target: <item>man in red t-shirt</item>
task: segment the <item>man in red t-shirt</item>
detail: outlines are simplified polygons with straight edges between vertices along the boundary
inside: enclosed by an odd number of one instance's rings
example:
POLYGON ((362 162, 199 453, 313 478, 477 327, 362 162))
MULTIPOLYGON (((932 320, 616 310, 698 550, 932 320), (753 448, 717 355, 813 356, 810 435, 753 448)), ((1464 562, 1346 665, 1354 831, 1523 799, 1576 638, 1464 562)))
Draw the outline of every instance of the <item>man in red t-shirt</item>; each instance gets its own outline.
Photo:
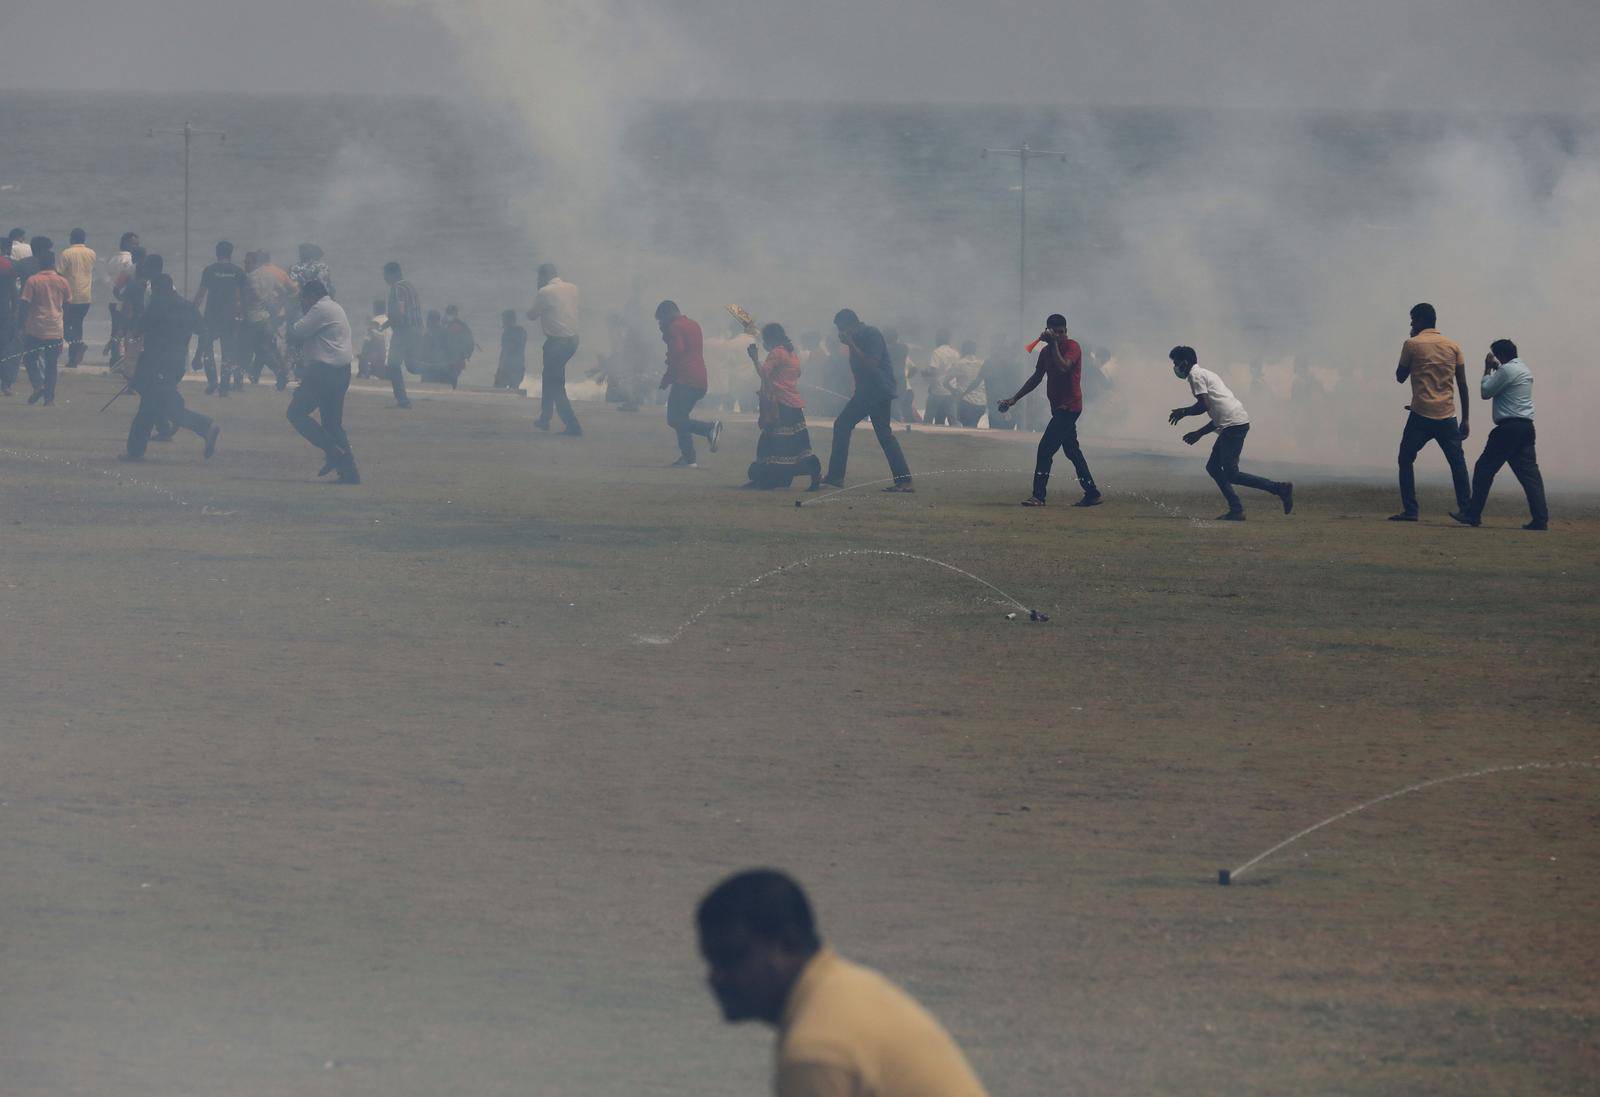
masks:
POLYGON ((666 348, 666 370, 658 387, 668 390, 667 413, 668 423, 677 433, 681 456, 671 467, 698 468, 694 439, 695 435, 706 436, 711 453, 717 452, 719 436, 723 428, 720 419, 708 422, 690 418, 694 405, 707 394, 708 383, 703 351, 703 332, 698 323, 683 315, 674 301, 664 300, 658 306, 655 313, 666 348))
POLYGON ((1069 337, 1064 316, 1053 313, 1047 320, 1047 327, 1040 337, 1042 346, 1034 373, 1015 395, 997 404, 1003 414, 1045 380, 1052 416, 1038 447, 1032 494, 1022 506, 1045 507, 1047 486, 1055 451, 1060 448, 1074 465, 1084 496, 1073 506, 1086 507, 1099 505, 1104 499, 1095 483, 1078 441, 1076 428, 1083 406, 1081 387, 1082 351, 1078 343, 1069 337))

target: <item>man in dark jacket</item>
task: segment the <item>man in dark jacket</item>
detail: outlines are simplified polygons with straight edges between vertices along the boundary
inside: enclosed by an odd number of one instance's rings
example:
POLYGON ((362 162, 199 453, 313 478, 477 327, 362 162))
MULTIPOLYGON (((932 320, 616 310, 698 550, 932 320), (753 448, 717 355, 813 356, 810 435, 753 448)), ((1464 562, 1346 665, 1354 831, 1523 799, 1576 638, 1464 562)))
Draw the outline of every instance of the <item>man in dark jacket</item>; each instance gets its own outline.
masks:
POLYGON ((188 428, 205 440, 204 457, 208 459, 214 455, 221 429, 211 419, 187 409, 177 386, 183 374, 190 338, 205 328, 199 310, 176 292, 171 276, 156 272, 150 276, 151 295, 140 316, 134 334, 142 337, 143 346, 129 387, 141 397, 128 437, 126 460, 142 460, 153 429, 164 424, 188 428))
POLYGON ((864 324, 851 309, 843 309, 834 320, 841 345, 847 349, 855 390, 835 421, 828 474, 823 482, 836 487, 844 486, 851 432, 862 419, 870 418, 875 434, 889 464, 895 482, 884 491, 906 493, 914 491, 912 476, 898 441, 893 433, 890 415, 892 402, 899 393, 887 346, 882 334, 875 328, 864 324))

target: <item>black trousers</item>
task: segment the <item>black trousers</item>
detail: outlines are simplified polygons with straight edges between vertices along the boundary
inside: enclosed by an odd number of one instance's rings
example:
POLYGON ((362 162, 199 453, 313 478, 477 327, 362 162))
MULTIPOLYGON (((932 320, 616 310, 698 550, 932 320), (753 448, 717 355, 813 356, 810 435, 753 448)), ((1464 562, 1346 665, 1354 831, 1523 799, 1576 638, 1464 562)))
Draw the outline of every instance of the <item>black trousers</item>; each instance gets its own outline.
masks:
POLYGON ((898 440, 893 433, 891 417, 892 397, 873 398, 858 392, 847 401, 834 423, 829 465, 826 480, 836 485, 843 485, 846 473, 851 435, 856 425, 864 419, 869 419, 897 484, 909 482, 912 476, 898 440))
POLYGON ((353 454, 342 424, 343 409, 350 382, 351 370, 349 365, 338 366, 308 361, 304 366, 302 379, 292 395, 287 411, 287 419, 299 433, 315 446, 323 451, 328 461, 343 467, 347 461, 353 468, 353 454), (313 417, 313 412, 319 413, 320 421, 313 417))
POLYGON ((1032 494, 1037 498, 1044 501, 1055 452, 1060 449, 1074 466, 1080 485, 1087 496, 1100 494, 1079 444, 1076 428, 1081 412, 1058 409, 1053 412, 1038 447, 1032 494))
POLYGON ((400 407, 407 407, 410 403, 406 389, 405 372, 407 368, 420 367, 421 355, 422 329, 418 327, 400 327, 392 331, 387 360, 387 370, 395 400, 400 407))
POLYGON ((212 419, 188 409, 178 389, 184 366, 181 351, 176 360, 158 365, 146 361, 143 355, 135 369, 133 388, 140 396, 140 402, 129 431, 126 453, 135 458, 142 457, 146 450, 152 431, 169 426, 173 429, 186 428, 205 438, 212 426, 212 419))
POLYGON ((706 390, 675 383, 669 387, 667 406, 667 424, 676 432, 681 458, 688 461, 697 461, 694 437, 698 435, 709 437, 712 431, 712 423, 690 417, 694 407, 706 394, 706 390))
POLYGON ((83 343, 83 327, 84 321, 91 308, 89 303, 75 304, 70 303, 64 306, 64 339, 69 345, 83 343))
POLYGON ((1412 412, 1408 417, 1401 438, 1399 452, 1399 486, 1404 513, 1415 516, 1420 512, 1415 489, 1414 461, 1417 455, 1430 441, 1436 442, 1444 454, 1451 473, 1458 509, 1464 512, 1469 509, 1471 490, 1457 420, 1453 417, 1442 419, 1429 419, 1412 412))
POLYGON ((1220 429, 1206 468, 1228 503, 1230 512, 1239 512, 1244 509, 1232 485, 1244 486, 1277 495, 1283 486, 1279 483, 1239 471, 1238 465, 1249 429, 1249 423, 1220 429))
POLYGON ((224 393, 231 387, 237 387, 235 379, 243 379, 239 353, 240 321, 230 318, 207 319, 205 330, 199 335, 198 356, 204 367, 209 388, 214 386, 224 393), (221 360, 220 380, 217 353, 218 342, 221 346, 220 356, 221 360))
POLYGON ((64 342, 59 339, 42 339, 31 336, 24 336, 25 357, 24 361, 28 377, 35 389, 40 391, 46 400, 53 401, 57 382, 59 355, 64 342))
POLYGON ((548 426, 553 413, 559 415, 567 431, 576 434, 581 433, 581 427, 566 392, 566 367, 578 349, 578 337, 547 337, 543 346, 543 355, 540 423, 548 426))
POLYGON ((1533 420, 1514 418, 1501 421, 1491 432, 1473 471, 1471 506, 1467 513, 1474 517, 1481 517, 1494 479, 1502 466, 1508 464, 1524 491, 1532 520, 1538 524, 1547 524, 1549 517, 1542 477, 1537 462, 1535 447, 1536 434, 1533 420))

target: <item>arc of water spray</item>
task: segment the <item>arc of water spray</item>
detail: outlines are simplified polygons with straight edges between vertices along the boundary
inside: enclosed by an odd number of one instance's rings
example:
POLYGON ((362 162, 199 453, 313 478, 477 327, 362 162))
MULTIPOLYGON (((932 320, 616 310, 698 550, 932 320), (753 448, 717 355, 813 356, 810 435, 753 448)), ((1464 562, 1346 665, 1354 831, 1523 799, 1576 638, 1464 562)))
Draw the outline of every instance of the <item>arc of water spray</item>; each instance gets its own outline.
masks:
POLYGON ((1532 762, 1491 767, 1424 781, 1392 791, 1344 810, 1298 832, 1231 870, 1225 869, 1219 871, 1219 885, 1227 886, 1246 871, 1279 851, 1317 831, 1374 806, 1406 795, 1449 783, 1498 774, 1534 770, 1548 770, 1568 768, 1600 769, 1595 763, 1579 761, 1562 762, 1532 762))
MULTIPOLYGON (((32 451, 17 450, 9 448, 0 448, 0 455, 37 463, 56 464, 83 471, 93 472, 118 482, 144 488, 182 507, 190 507, 191 503, 166 486, 155 482, 125 475, 114 470, 101 468, 70 459, 32 451)), ((203 503, 199 509, 203 514, 220 516, 233 513, 216 510, 203 503)))
POLYGON ((1043 621, 1049 618, 1031 609, 987 580, 961 568, 938 559, 904 551, 873 549, 843 549, 802 558, 772 569, 745 581, 719 595, 699 609, 667 636, 635 636, 637 642, 658 645, 672 644, 688 629, 718 605, 774 576, 821 561, 853 556, 881 556, 901 558, 928 564, 950 571, 976 582, 992 591, 1018 610, 1029 615, 1032 620, 1043 621))

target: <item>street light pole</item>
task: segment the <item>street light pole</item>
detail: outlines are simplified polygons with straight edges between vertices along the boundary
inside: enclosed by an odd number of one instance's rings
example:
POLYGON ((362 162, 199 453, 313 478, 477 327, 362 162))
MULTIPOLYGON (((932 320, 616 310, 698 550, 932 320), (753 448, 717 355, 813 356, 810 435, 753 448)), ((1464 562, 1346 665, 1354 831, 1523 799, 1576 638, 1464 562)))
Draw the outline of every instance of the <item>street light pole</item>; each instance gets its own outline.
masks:
POLYGON ((226 132, 197 129, 189 122, 185 122, 181 130, 171 129, 158 130, 150 129, 148 135, 153 138, 159 134, 168 135, 182 135, 184 143, 183 244, 184 297, 189 296, 190 278, 189 254, 190 250, 190 154, 192 141, 195 136, 218 136, 221 142, 226 142, 226 132))
POLYGON ((1021 172, 1019 260, 1019 337, 1025 338, 1027 333, 1026 308, 1026 251, 1027 229, 1027 171, 1029 160, 1041 157, 1058 158, 1062 163, 1066 163, 1067 153, 1057 150, 1036 150, 1024 142, 1019 148, 1005 149, 985 148, 981 157, 986 158, 991 155, 1014 157, 1019 161, 1021 172))

